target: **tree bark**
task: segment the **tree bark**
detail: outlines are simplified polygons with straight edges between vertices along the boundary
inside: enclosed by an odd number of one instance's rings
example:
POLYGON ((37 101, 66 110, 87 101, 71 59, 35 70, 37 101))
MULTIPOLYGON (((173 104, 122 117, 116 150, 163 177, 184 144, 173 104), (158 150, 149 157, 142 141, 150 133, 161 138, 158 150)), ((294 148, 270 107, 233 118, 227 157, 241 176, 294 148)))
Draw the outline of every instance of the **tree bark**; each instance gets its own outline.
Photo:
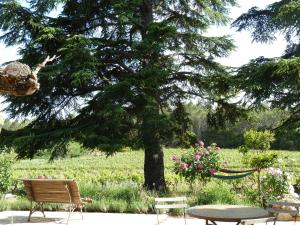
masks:
MULTIPOLYGON (((164 174, 164 154, 160 144, 160 138, 159 115, 159 108, 157 103, 153 97, 151 93, 146 93, 145 105, 143 118, 143 122, 141 132, 145 153, 144 164, 144 177, 145 181, 144 186, 149 190, 165 191, 166 187, 165 179, 164 174)), ((140 8, 142 17, 142 27, 141 32, 142 40, 145 40, 147 37, 147 31, 148 27, 153 21, 153 0, 144 0, 140 8)), ((143 66, 147 67, 149 62, 149 58, 143 58, 143 66)), ((153 59, 153 57, 150 58, 153 59)))
POLYGON ((146 110, 143 121, 142 128, 142 139, 144 147, 145 152, 144 165, 144 177, 145 181, 144 186, 149 190, 165 191, 166 187, 164 172, 164 154, 160 144, 159 126, 157 122, 159 116, 158 111, 158 107, 157 110, 150 106, 150 109, 146 110))
POLYGON ((160 147, 156 149, 153 147, 145 146, 145 150, 144 169, 144 176, 145 180, 144 187, 149 190, 165 191, 166 190, 166 186, 164 174, 164 155, 162 150, 160 147))

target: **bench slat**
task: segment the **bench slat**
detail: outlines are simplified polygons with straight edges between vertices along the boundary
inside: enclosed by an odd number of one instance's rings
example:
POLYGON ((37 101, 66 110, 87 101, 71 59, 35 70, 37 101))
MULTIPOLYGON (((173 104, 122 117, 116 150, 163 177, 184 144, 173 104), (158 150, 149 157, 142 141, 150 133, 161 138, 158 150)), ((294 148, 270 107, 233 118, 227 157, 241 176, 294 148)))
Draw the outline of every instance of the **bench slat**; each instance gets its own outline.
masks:
POLYGON ((27 195, 27 198, 31 201, 39 202, 60 203, 69 203, 78 204, 82 204, 79 189, 77 183, 73 180, 62 180, 42 179, 24 179, 23 181, 27 195), (70 199, 71 196, 71 201, 70 199))

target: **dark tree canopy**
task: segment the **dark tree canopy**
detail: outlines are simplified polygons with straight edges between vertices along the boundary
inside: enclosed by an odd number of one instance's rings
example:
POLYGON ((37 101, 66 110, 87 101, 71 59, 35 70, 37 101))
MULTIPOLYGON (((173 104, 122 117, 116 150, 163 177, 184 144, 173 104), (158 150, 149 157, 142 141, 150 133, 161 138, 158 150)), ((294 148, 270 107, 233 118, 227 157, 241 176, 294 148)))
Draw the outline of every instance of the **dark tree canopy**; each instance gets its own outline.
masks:
POLYGON ((262 42, 271 42, 276 39, 276 35, 280 34, 285 36, 287 42, 287 46, 286 50, 281 57, 275 58, 258 58, 253 60, 248 64, 243 66, 239 69, 236 82, 238 87, 246 93, 245 98, 247 102, 251 102, 253 106, 257 106, 267 102, 272 106, 291 111, 291 117, 282 125, 292 126, 298 128, 300 120, 300 78, 300 2, 297 0, 282 0, 269 5, 264 9, 252 8, 246 13, 240 16, 232 25, 240 31, 247 30, 252 32, 253 41, 262 42))
POLYGON ((206 36, 205 31, 212 25, 222 25, 228 22, 226 15, 229 7, 234 4, 234 0, 217 1, 213 0, 197 1, 165 0, 161 1, 153 0, 45 0, 41 1, 33 0, 27 1, 29 6, 25 7, 16 1, 0 0, 0 27, 4 32, 0 39, 8 45, 23 44, 20 53, 24 62, 32 66, 46 55, 59 54, 61 58, 54 64, 46 67, 40 74, 41 90, 29 98, 21 98, 7 97, 5 102, 9 104, 6 110, 12 117, 33 117, 33 121, 23 129, 13 132, 7 131, 1 132, 1 145, 14 145, 20 157, 33 157, 36 152, 45 148, 53 149, 53 157, 59 151, 66 151, 65 145, 70 140, 75 140, 90 148, 99 148, 106 151, 110 154, 124 146, 141 147, 145 149, 145 187, 152 189, 165 189, 162 142, 172 135, 179 128, 186 129, 185 125, 178 126, 176 117, 168 111, 179 106, 185 99, 199 97, 207 101, 214 101, 222 105, 229 93, 228 70, 213 59, 226 56, 234 47, 231 40, 226 36, 214 37, 206 36), (50 17, 48 13, 57 7, 63 8, 58 17, 50 17))

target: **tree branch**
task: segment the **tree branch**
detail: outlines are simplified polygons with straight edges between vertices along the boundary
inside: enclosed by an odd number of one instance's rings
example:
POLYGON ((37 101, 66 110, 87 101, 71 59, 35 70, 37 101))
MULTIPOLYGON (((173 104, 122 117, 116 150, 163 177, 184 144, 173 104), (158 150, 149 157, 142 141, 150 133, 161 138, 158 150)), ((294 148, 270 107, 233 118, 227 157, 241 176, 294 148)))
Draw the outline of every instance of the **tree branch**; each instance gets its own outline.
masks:
POLYGON ((47 58, 40 64, 38 64, 38 65, 34 71, 32 72, 33 76, 37 77, 38 72, 43 68, 45 67, 48 62, 51 62, 58 58, 60 58, 55 55, 51 58, 49 57, 51 56, 47 56, 47 58))

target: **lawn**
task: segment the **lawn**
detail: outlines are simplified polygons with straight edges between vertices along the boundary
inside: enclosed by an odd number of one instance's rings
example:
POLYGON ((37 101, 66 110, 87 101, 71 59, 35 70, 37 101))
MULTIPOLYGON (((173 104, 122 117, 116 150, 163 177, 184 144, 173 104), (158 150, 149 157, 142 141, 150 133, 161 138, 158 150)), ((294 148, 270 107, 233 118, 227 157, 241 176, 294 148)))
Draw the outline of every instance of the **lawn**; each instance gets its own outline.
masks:
MULTIPOLYGON (((103 154, 99 153, 91 153, 72 158, 61 159, 50 163, 45 159, 21 160, 15 163, 13 170, 13 176, 15 180, 23 178, 35 178, 39 175, 49 176, 53 178, 70 178, 78 181, 83 196, 93 197, 94 202, 86 208, 90 211, 115 212, 121 212, 142 213, 153 212, 153 198, 157 193, 148 192, 142 189, 143 177, 143 162, 144 155, 143 151, 128 151, 118 153, 111 157, 107 157, 103 154)), ((170 158, 174 155, 180 156, 182 150, 178 149, 165 149, 165 169, 166 179, 169 189, 166 195, 187 195, 190 205, 217 203, 256 205, 255 198, 258 196, 253 188, 254 177, 252 176, 243 179, 231 181, 224 181, 214 179, 205 186, 201 182, 196 182, 192 186, 181 179, 173 171, 173 163, 170 158)), ((300 152, 294 151, 276 151, 287 165, 288 170, 293 171, 295 175, 300 173, 300 152)), ((5 209, 9 208, 27 210, 30 203, 24 197, 23 188, 19 181, 15 188, 15 192, 20 196, 16 202, 12 204, 8 204, 4 200, 0 201, 0 209, 5 209)), ((243 168, 241 161, 242 155, 236 150, 226 149, 221 151, 221 157, 223 161, 228 161, 231 168, 239 169, 243 168)), ((62 205, 49 205, 47 210, 53 210, 62 209, 62 205)))
MULTIPOLYGON (((73 178, 79 181, 85 182, 89 181, 96 182, 131 180, 141 183, 143 182, 143 173, 144 151, 129 151, 117 153, 111 157, 107 157, 103 154, 92 153, 80 157, 63 159, 49 163, 47 159, 22 160, 17 162, 14 166, 14 178, 18 179, 26 177, 28 178, 40 175, 50 176, 56 178, 73 178)), ((294 171, 295 174, 300 174, 300 151, 276 151, 285 162, 290 171, 294 171)), ((235 149, 225 149, 221 151, 221 157, 223 161, 228 161, 230 168, 234 168, 238 169, 243 167, 241 160, 243 156, 235 149)), ((180 156, 182 150, 178 149, 165 149, 165 171, 167 180, 170 181, 177 176, 173 172, 173 163, 170 158, 174 155, 180 156)))

